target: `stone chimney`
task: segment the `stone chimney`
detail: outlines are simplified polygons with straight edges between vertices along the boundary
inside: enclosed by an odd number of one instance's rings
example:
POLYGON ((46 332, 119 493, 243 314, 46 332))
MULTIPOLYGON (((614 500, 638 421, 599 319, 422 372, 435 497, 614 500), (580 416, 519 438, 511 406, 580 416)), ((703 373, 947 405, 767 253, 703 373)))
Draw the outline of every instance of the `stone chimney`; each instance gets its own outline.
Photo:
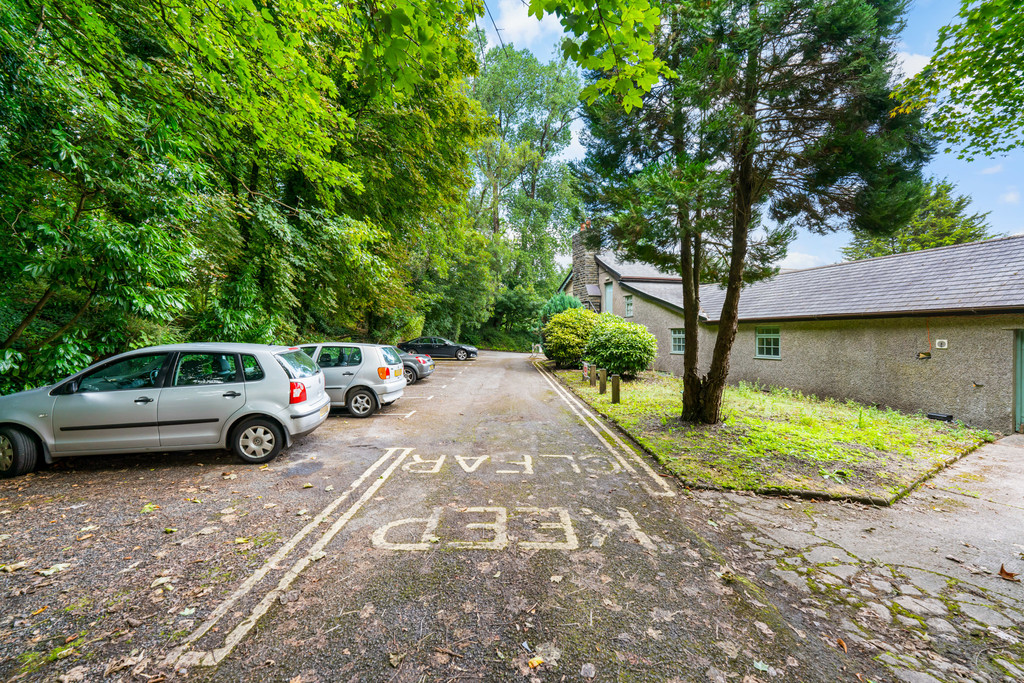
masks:
POLYGON ((588 219, 572 237, 572 262, 573 266, 572 285, 572 294, 583 302, 583 306, 597 312, 601 312, 601 297, 598 280, 598 272, 595 257, 598 252, 588 249, 585 243, 585 231, 591 226, 588 219))

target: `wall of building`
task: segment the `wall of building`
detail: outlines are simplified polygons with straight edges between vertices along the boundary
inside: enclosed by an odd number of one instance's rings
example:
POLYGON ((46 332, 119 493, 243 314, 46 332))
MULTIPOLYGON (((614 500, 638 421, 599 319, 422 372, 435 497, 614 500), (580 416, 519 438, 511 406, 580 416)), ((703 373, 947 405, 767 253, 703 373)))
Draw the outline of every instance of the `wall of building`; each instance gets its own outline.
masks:
POLYGON ((582 232, 575 232, 572 238, 572 246, 573 268, 571 282, 571 294, 579 299, 587 307, 600 312, 600 297, 590 296, 587 291, 587 284, 594 284, 598 280, 597 265, 593 251, 588 250, 584 243, 582 232))
MULTIPOLYGON (((1024 315, 994 315, 770 323, 780 329, 780 359, 756 358, 756 328, 765 324, 741 323, 730 357, 729 383, 747 382, 792 388, 808 394, 886 406, 906 412, 944 413, 971 425, 1005 433, 1014 431, 1014 329, 1024 329, 1024 315), (949 348, 935 349, 935 339, 945 339, 949 348), (918 352, 930 352, 930 359, 918 359, 918 352)), ((653 368, 682 376, 683 355, 671 353, 671 328, 682 328, 682 313, 634 295, 634 321, 644 324, 657 337, 659 350, 653 368)), ((702 324, 698 344, 701 369, 708 368, 718 327, 702 324)))

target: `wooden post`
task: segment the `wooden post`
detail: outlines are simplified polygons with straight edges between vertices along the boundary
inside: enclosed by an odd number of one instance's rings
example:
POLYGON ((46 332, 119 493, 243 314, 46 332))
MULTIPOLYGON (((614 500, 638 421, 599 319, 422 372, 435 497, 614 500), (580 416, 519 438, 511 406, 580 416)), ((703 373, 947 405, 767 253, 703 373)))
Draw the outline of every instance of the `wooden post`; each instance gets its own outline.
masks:
POLYGON ((592 365, 589 365, 589 374, 590 386, 593 387, 596 385, 597 371, 596 366, 592 365))
POLYGON ((620 377, 617 373, 611 376, 611 403, 616 404, 620 402, 620 377))
POLYGON ((607 370, 603 368, 598 370, 600 383, 599 392, 601 394, 605 394, 607 386, 606 387, 607 377, 607 370))
POLYGON ((588 375, 589 365, 587 362, 583 362, 582 365, 582 378, 585 382, 588 378, 588 375))

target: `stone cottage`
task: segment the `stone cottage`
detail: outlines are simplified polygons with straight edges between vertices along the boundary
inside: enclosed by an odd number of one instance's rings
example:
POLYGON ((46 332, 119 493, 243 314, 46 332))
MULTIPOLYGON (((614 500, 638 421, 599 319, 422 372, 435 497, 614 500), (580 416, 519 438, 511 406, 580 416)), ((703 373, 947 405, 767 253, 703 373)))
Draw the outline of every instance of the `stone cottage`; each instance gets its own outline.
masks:
MULTIPOLYGON (((938 414, 998 432, 1024 431, 1024 235, 781 273, 771 279, 745 287, 740 298, 738 333, 731 353, 729 381, 786 387, 806 393, 892 407, 902 411, 938 414)), ((596 312, 606 311, 646 326, 658 339, 659 350, 653 368, 682 375, 684 347, 681 278, 648 265, 621 261, 613 253, 587 251, 579 233, 573 240, 573 266, 562 287, 596 312)), ((712 284, 700 286, 701 318, 698 343, 701 367, 708 367, 724 296, 724 289, 712 284)))

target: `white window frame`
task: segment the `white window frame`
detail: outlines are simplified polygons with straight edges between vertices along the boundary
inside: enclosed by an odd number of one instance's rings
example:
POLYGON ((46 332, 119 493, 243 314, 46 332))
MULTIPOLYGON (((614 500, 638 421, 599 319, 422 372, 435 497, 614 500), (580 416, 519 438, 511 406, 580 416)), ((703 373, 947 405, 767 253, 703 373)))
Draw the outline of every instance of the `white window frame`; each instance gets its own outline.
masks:
POLYGON ((755 359, 781 360, 781 328, 778 326, 757 326, 755 329, 755 359), (762 353, 765 347, 761 344, 762 340, 775 343, 768 344, 768 346, 774 347, 775 353, 771 354, 762 353))
POLYGON ((624 317, 633 317, 633 295, 624 295, 624 317))
POLYGON ((679 355, 685 353, 685 328, 670 328, 670 354, 675 355, 679 355), (677 351, 676 340, 682 341, 677 351))
POLYGON ((607 312, 611 313, 613 310, 612 302, 613 292, 613 283, 609 281, 604 284, 604 294, 602 306, 602 312, 607 312))

